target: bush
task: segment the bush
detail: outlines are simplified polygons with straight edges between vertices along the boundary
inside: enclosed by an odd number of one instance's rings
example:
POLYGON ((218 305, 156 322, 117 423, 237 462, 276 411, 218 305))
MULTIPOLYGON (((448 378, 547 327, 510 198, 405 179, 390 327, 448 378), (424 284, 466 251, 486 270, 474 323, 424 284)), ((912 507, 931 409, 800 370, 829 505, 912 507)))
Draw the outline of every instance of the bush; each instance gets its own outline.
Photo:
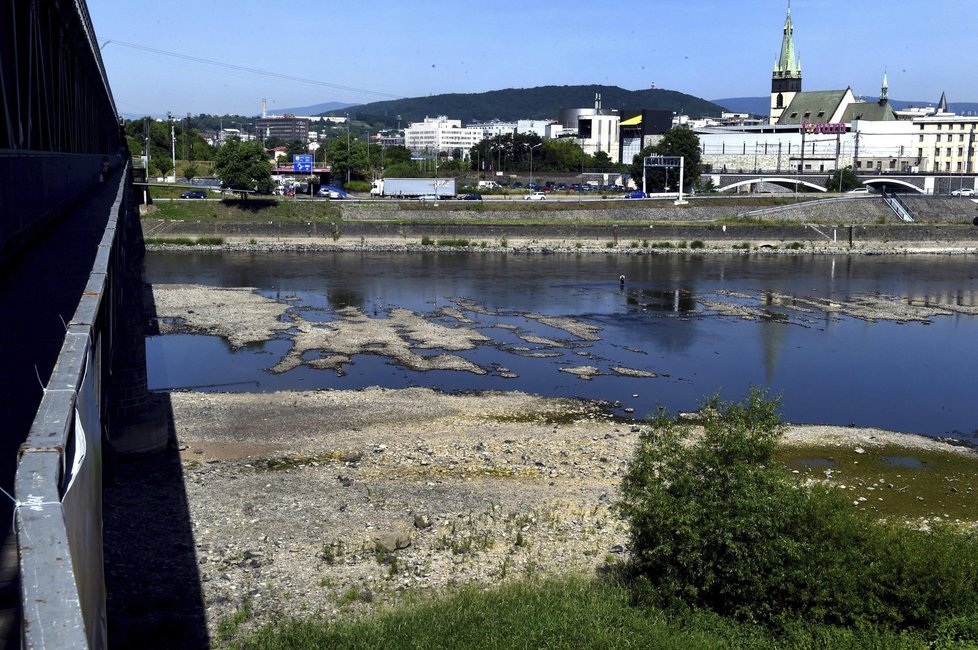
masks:
POLYGON ((928 533, 876 522, 828 487, 799 488, 772 461, 783 428, 778 415, 778 402, 755 388, 742 403, 722 403, 715 397, 703 404, 703 435, 694 436, 690 426, 674 422, 663 411, 640 439, 638 450, 623 480, 619 510, 631 523, 632 570, 638 597, 669 609, 704 608, 741 620, 781 627, 799 617, 813 624, 927 629, 950 620, 947 637, 970 636, 978 606, 978 539, 942 528, 928 533))
POLYGON ((352 192, 369 192, 372 186, 370 182, 364 181, 354 181, 352 180, 347 182, 343 183, 343 189, 352 192))
POLYGON ((699 240, 694 240, 690 245, 691 250, 692 249, 700 249, 705 248, 705 245, 703 241, 699 240))
POLYGON ((435 244, 435 240, 431 237, 426 235, 421 237, 421 245, 424 246, 430 246, 435 244))

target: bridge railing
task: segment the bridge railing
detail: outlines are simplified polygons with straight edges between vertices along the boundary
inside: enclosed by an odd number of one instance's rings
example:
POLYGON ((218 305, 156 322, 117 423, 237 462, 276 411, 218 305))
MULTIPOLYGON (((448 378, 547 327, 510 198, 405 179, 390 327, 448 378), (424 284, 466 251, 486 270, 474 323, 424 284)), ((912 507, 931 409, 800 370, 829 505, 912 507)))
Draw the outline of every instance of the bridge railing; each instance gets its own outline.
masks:
POLYGON ((123 309, 121 285, 126 252, 129 169, 121 177, 111 214, 85 290, 71 321, 67 323, 65 340, 26 441, 22 446, 15 480, 16 524, 21 585, 22 623, 22 646, 34 648, 101 648, 106 646, 106 603, 102 553, 101 446, 103 427, 107 420, 109 376, 123 309))
POLYGON ((885 193, 882 195, 883 199, 890 208, 899 218, 905 222, 912 223, 914 220, 912 213, 903 201, 894 193, 885 193))

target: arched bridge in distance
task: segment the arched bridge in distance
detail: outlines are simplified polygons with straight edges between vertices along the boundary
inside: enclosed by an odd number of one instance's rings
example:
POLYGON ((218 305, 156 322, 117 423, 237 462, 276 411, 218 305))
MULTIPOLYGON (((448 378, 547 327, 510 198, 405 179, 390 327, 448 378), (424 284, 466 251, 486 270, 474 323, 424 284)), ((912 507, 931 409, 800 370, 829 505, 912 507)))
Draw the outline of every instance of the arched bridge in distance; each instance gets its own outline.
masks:
MULTIPOLYGON (((807 173, 785 173, 774 171, 761 171, 753 173, 739 171, 735 173, 704 173, 703 178, 711 178, 718 192, 754 191, 762 184, 776 185, 789 191, 808 192, 828 192, 827 185, 831 172, 807 173)), ((955 190, 963 188, 975 189, 978 175, 974 174, 908 174, 858 174, 863 186, 881 193, 949 194, 955 190)))

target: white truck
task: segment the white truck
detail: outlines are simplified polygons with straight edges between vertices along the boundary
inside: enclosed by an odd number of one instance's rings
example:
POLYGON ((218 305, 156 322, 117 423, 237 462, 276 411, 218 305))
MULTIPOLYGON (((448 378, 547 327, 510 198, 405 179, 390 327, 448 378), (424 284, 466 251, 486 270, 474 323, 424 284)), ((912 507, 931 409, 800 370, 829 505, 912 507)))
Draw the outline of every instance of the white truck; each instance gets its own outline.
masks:
POLYGON ((433 196, 437 198, 454 198, 456 191, 455 178, 387 178, 373 181, 370 193, 372 197, 412 198, 433 196))

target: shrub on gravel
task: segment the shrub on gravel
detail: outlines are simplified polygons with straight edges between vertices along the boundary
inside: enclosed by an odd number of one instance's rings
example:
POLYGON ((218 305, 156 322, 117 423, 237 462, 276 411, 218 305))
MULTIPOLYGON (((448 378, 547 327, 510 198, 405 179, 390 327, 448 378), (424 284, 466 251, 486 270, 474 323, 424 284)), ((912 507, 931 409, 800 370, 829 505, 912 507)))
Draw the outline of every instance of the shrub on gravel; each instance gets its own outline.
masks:
POLYGON ((669 609, 702 608, 741 620, 784 628, 801 619, 813 624, 926 630, 949 629, 948 636, 978 642, 978 538, 943 527, 924 532, 873 520, 832 489, 822 486, 799 487, 772 459, 783 429, 778 412, 779 401, 754 388, 742 403, 725 403, 714 397, 703 403, 702 435, 695 435, 690 425, 676 422, 662 411, 642 437, 623 482, 619 512, 631 523, 632 572, 637 597, 669 609))

